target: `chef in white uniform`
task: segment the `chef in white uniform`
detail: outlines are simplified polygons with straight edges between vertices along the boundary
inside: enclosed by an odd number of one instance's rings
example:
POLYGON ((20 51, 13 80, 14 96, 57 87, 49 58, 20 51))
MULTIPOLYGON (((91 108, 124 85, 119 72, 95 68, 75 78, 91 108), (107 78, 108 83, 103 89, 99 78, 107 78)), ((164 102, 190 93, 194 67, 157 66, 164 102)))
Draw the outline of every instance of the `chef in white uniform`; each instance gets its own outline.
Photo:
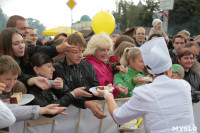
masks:
POLYGON ((129 101, 123 104, 119 109, 113 98, 112 94, 107 91, 98 90, 98 96, 104 96, 108 104, 109 111, 115 122, 121 125, 129 121, 142 116, 148 133, 177 133, 181 132, 188 133, 197 133, 196 128, 194 124, 194 120, 192 107, 191 94, 191 88, 189 84, 185 81, 181 79, 171 79, 172 71, 171 67, 172 65, 168 50, 163 36, 145 43, 140 47, 144 63, 147 67, 150 74, 152 74, 154 79, 152 83, 141 86, 134 89, 133 94, 129 101))

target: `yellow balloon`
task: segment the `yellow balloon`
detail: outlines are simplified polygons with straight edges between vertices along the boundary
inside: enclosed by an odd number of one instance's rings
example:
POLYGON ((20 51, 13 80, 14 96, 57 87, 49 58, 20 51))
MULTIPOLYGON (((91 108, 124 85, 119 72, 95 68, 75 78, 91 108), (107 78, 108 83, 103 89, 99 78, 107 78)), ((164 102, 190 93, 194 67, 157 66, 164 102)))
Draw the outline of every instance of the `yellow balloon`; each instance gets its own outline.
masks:
POLYGON ((105 11, 103 11, 98 13, 93 17, 92 24, 93 31, 97 34, 98 34, 102 32, 104 32, 109 35, 112 33, 115 27, 115 19, 112 14, 109 13, 105 11))

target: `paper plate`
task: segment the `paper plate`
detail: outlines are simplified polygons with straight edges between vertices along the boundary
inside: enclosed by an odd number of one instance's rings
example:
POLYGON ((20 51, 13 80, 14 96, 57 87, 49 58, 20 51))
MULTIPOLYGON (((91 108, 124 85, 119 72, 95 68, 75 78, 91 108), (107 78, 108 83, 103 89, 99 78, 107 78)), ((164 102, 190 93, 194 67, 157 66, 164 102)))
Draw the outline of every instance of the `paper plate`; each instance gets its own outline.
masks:
MULTIPOLYGON (((98 93, 96 89, 98 86, 94 87, 93 87, 88 90, 93 93, 98 93)), ((109 86, 108 91, 112 91, 114 88, 115 87, 110 87, 109 86)))
MULTIPOLYGON (((34 95, 30 94, 23 94, 23 100, 17 104, 14 105, 23 105, 27 104, 32 101, 35 97, 34 95)), ((10 103, 9 102, 9 104, 10 104, 10 103)))

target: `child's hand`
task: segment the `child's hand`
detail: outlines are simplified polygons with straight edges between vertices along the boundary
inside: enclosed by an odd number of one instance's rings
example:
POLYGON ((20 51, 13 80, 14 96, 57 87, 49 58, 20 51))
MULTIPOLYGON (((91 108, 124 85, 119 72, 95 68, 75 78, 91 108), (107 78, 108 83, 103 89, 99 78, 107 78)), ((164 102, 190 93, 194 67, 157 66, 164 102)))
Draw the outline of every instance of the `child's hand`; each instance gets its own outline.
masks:
POLYGON ((144 83, 148 83, 148 81, 144 80, 145 79, 141 76, 139 76, 133 79, 136 84, 140 84, 140 85, 144 83))
POLYGON ((2 90, 3 92, 6 86, 4 83, 0 83, 0 94, 2 94, 2 90))
POLYGON ((8 98, 4 99, 1 101, 6 102, 10 101, 10 98, 8 98))
POLYGON ((122 73, 127 73, 128 72, 128 68, 126 68, 122 65, 118 66, 117 65, 117 69, 122 73))
POLYGON ((125 95, 129 94, 128 93, 128 88, 125 87, 119 84, 119 85, 116 86, 116 89, 121 93, 125 95))

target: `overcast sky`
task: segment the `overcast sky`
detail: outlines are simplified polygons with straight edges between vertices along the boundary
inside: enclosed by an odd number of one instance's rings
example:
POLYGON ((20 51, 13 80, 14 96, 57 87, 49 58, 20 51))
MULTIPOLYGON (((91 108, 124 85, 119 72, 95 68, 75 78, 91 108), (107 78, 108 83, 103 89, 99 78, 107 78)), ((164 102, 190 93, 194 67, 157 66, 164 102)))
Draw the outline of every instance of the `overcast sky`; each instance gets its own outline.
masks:
MULTIPOLYGON (((0 0, 0 6, 5 14, 8 16, 16 15, 20 15, 26 18, 32 18, 37 19, 47 27, 47 29, 53 28, 59 26, 71 26, 71 9, 65 4, 69 1, 67 0, 0 0)), ((101 11, 107 11, 111 13, 111 12, 116 10, 115 0, 73 0, 77 3, 73 10, 72 9, 73 23, 79 21, 82 15, 86 15, 90 16, 90 18, 94 17, 95 14, 101 11)), ((129 0, 127 1, 133 1, 137 5, 139 0, 129 0)))

